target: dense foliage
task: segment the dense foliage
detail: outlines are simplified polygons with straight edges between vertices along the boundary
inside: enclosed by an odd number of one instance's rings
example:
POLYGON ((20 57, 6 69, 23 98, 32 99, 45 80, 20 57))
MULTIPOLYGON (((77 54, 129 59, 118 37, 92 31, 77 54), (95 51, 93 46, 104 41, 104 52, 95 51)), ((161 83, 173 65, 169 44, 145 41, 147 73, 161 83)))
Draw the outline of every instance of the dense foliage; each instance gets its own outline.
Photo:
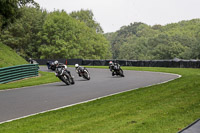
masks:
POLYGON ((40 36, 37 34, 42 30, 42 26, 47 13, 45 12, 47 11, 43 11, 33 8, 31 8, 25 7, 21 9, 22 15, 22 17, 21 18, 16 20, 13 24, 10 24, 7 28, 3 30, 3 34, 1 36, 2 42, 7 45, 14 49, 17 52, 24 57, 35 57, 39 56, 38 51, 39 46, 40 48, 40 44, 37 42, 40 40, 40 36))
POLYGON ((178 23, 174 23, 164 26, 158 25, 150 26, 143 23, 136 23, 121 27, 121 29, 116 32, 112 33, 107 33, 106 36, 110 42, 112 47, 113 58, 118 59, 131 59, 140 60, 171 59, 175 58, 188 59, 200 59, 200 19, 195 19, 188 21, 182 21, 178 23))
POLYGON ((0 3, 0 31, 1 29, 1 28, 5 28, 8 24, 12 23, 17 19, 19 18, 21 14, 20 9, 20 8, 25 6, 27 5, 32 6, 36 8, 39 8, 38 2, 37 4, 34 0, 1 0, 0 3))
POLYGON ((56 12, 49 13, 47 16, 45 21, 43 25, 43 30, 38 34, 42 37, 41 38, 39 43, 42 44, 38 51, 41 53, 41 58, 78 58, 97 59, 101 59, 106 58, 107 54, 106 51, 108 51, 108 43, 104 36, 101 34, 96 33, 94 30, 86 26, 84 22, 81 22, 74 19, 65 12, 64 11, 60 12, 58 11, 54 11, 56 12))
POLYGON ((92 11, 90 10, 82 10, 82 9, 79 11, 72 11, 74 12, 70 13, 70 16, 85 23, 87 26, 93 29, 98 33, 103 33, 103 29, 101 28, 100 24, 95 21, 94 19, 94 15, 92 11))
POLYGON ((103 35, 103 30, 98 22, 95 21, 94 15, 91 10, 86 10, 74 11, 68 14, 64 10, 49 12, 40 8, 38 4, 33 0, 0 0, 0 42, 9 46, 22 56, 24 57, 41 58, 50 58, 54 59, 59 58, 71 58, 94 59, 105 59, 112 58, 116 59, 139 60, 171 59, 175 58, 188 59, 200 59, 200 19, 195 19, 188 21, 182 21, 178 23, 174 23, 163 26, 159 25, 150 26, 146 24, 139 22, 124 26, 119 30, 115 32, 103 35))
POLYGON ((22 57, 43 58, 49 58, 53 59, 64 58, 71 58, 94 59, 103 59, 110 58, 111 54, 109 44, 105 37, 102 35, 103 31, 98 23, 94 21, 93 14, 91 11, 85 10, 87 11, 82 10, 78 12, 73 12, 69 15, 64 11, 58 11, 48 12, 44 10, 31 6, 23 6, 18 9, 20 13, 20 17, 16 19, 13 23, 3 28, 2 33, 0 38, 2 43, 9 46, 19 53, 22 57), (80 16, 80 14, 87 17, 79 18, 74 16, 80 16))

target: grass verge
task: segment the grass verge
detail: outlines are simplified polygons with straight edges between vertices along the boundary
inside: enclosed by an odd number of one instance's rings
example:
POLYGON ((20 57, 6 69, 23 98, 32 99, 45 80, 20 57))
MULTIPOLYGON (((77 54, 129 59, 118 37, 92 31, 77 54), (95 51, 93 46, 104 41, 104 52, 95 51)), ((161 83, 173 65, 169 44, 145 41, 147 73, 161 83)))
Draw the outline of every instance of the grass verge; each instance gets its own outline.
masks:
POLYGON ((4 90, 8 89, 19 88, 24 87, 37 85, 50 83, 54 82, 58 82, 59 80, 60 79, 56 78, 54 73, 44 72, 40 71, 39 74, 41 76, 29 78, 21 80, 8 83, 4 84, 0 84, 0 90, 4 90))
POLYGON ((100 99, 90 102, 66 108, 41 114, 18 120, 0 125, 0 132, 19 133, 27 132, 31 133, 40 132, 47 133, 51 132, 62 133, 129 133, 175 133, 199 118, 200 114, 200 73, 199 69, 189 69, 167 68, 122 67, 124 69, 129 70, 152 71, 174 73, 182 75, 181 78, 162 84, 143 88, 100 99))

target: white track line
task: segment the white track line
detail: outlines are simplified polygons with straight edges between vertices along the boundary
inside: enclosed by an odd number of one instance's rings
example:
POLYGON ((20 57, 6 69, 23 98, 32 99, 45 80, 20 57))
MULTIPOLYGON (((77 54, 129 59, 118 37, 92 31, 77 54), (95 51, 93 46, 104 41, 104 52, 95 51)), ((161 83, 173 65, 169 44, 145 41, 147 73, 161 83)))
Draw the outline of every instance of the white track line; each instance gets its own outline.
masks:
MULTIPOLYGON (((92 99, 80 102, 73 104, 68 105, 56 108, 44 111, 36 113, 35 113, 21 117, 16 118, 9 120, 8 120, 1 122, 0 123, 1 124, 9 122, 16 120, 23 119, 21 118, 26 118, 30 116, 34 116, 35 115, 44 113, 57 110, 69 107, 80 104, 85 103, 99 99, 111 96, 122 93, 127 92, 134 90, 139 89, 139 88, 133 88, 135 89, 130 89, 128 90, 115 93, 100 97, 99 97, 92 99)), ((139 87, 142 88, 148 87, 150 86, 157 85, 169 82, 170 81, 177 79, 183 76, 176 74, 167 73, 157 72, 159 73, 166 74, 175 75, 179 77, 177 78, 168 80, 163 82, 150 85, 142 87, 139 87)), ((146 72, 148 72, 147 70, 146 72)), ((26 88, 25 86, 24 88, 26 88)))

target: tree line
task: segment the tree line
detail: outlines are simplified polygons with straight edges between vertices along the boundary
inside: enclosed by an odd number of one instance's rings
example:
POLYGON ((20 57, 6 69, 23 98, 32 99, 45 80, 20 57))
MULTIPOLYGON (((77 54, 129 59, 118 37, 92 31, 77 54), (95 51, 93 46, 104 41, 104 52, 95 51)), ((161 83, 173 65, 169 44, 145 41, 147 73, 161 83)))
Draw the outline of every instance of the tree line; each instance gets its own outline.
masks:
POLYGON ((92 59, 104 59, 111 58, 110 46, 109 43, 103 34, 103 30, 98 22, 94 21, 94 16, 91 10, 85 10, 75 11, 68 14, 66 11, 62 10, 63 11, 57 10, 50 12, 46 11, 45 9, 41 9, 37 3, 32 0, 2 0, 0 3, 0 25, 1 31, 0 38, 0 42, 11 47, 13 49, 19 54, 23 57, 29 57, 41 59, 73 58, 92 59))
POLYGON ((147 60, 170 59, 178 58, 183 59, 200 59, 200 19, 192 19, 194 20, 182 21, 177 23, 173 23, 165 25, 166 26, 158 25, 150 26, 141 22, 131 23, 130 25, 121 27, 118 31, 111 33, 104 34, 110 42, 112 50, 113 58, 117 59, 140 60, 147 60))
POLYGON ((150 26, 144 23, 140 22, 131 23, 130 25, 121 27, 118 31, 104 34, 103 30, 99 23, 95 21, 93 12, 90 10, 82 10, 69 13, 63 10, 57 10, 50 12, 44 9, 41 9, 38 3, 33 0, 0 0, 0 42, 10 47, 23 57, 30 57, 40 59, 49 58, 53 59, 60 58, 65 58, 70 59, 70 58, 93 59, 108 59, 112 58, 116 59, 139 60, 146 60, 169 59, 177 58, 184 59, 200 59, 200 19, 196 19, 185 21, 181 21, 177 23, 173 23, 162 26, 163 25, 156 25, 150 26))

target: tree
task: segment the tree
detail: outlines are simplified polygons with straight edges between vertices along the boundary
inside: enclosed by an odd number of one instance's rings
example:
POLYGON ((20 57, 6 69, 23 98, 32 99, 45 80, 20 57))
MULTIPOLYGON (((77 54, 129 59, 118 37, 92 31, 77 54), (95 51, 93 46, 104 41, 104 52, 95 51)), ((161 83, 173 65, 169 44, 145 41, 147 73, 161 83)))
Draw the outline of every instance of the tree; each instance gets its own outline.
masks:
POLYGON ((8 0, 1 0, 0 3, 0 19, 1 17, 0 27, 3 28, 9 24, 7 23, 12 23, 16 17, 18 12, 18 4, 17 6, 18 0, 12 0, 14 1, 8 0))
POLYGON ((18 5, 19 7, 32 6, 39 9, 39 7, 40 7, 38 3, 33 0, 18 0, 18 5))
POLYGON ((20 17, 20 13, 19 10, 20 8, 28 5, 31 6, 31 5, 37 7, 39 7, 39 3, 38 5, 34 0, 1 0, 0 3, 0 31, 1 29, 1 28, 5 28, 8 24, 13 23, 16 19, 20 17))
POLYGON ((78 21, 67 14, 66 12, 62 11, 55 11, 53 12, 48 14, 46 18, 45 22, 43 26, 43 30, 39 33, 41 37, 40 41, 41 45, 40 49, 39 49, 41 56, 40 58, 74 58, 93 59, 104 59, 108 57, 109 50, 108 43, 103 35, 97 33, 92 29, 86 26, 87 25, 83 22, 78 21))
POLYGON ((152 59, 152 57, 153 56, 149 55, 147 45, 146 47, 147 43, 147 40, 144 38, 139 38, 128 42, 128 43, 123 44, 120 48, 119 53, 119 59, 135 60, 143 60, 152 59))
POLYGON ((149 26, 140 22, 131 24, 127 26, 122 26, 118 31, 111 34, 104 34, 110 42, 112 48, 113 58, 118 59, 172 59, 176 57, 184 59, 188 59, 192 58, 195 59, 199 59, 199 43, 200 23, 200 19, 194 19, 187 21, 182 21, 178 23, 174 23, 163 26, 159 25, 149 26))
POLYGON ((74 11, 69 14, 70 16, 82 22, 83 22, 89 27, 93 29, 98 33, 103 33, 103 30, 98 22, 95 21, 93 12, 90 10, 83 10, 83 9, 79 11, 74 11))
POLYGON ((44 22, 45 17, 47 13, 47 12, 42 10, 31 7, 22 7, 21 9, 20 7, 21 17, 22 18, 17 19, 14 23, 9 25, 6 29, 3 30, 3 34, 1 36, 2 42, 7 45, 14 49, 16 51, 21 55, 24 57, 27 57, 38 58, 38 49, 40 45, 38 42, 39 38, 38 33, 42 30, 42 26, 44 22))
POLYGON ((182 53, 185 52, 185 47, 183 46, 178 42, 169 42, 167 45, 163 44, 158 44, 153 51, 153 55, 155 55, 154 59, 170 59, 179 58, 182 53))

